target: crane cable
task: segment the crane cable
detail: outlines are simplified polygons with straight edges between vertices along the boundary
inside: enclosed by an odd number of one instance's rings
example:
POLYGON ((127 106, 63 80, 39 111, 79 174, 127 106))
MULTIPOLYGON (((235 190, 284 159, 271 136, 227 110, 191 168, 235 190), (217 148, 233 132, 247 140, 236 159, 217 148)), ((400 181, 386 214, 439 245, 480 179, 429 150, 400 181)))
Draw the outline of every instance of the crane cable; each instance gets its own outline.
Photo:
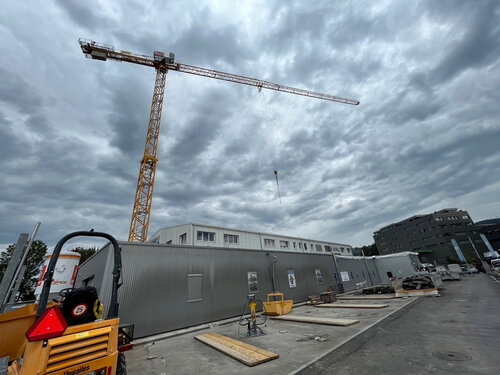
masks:
POLYGON ((278 175, 278 171, 276 170, 274 170, 275 178, 276 178, 277 188, 280 203, 281 205, 281 199, 279 187, 278 175))

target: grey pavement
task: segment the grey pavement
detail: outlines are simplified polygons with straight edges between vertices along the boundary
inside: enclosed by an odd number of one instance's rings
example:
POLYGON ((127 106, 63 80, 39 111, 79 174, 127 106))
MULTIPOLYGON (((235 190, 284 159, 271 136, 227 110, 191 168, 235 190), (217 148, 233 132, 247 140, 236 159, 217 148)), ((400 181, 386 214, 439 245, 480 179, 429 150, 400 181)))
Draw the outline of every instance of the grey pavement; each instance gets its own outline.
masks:
POLYGON ((356 343, 343 351, 338 351, 326 356, 298 373, 302 375, 311 374, 361 375, 366 374, 440 374, 454 375, 467 374, 500 375, 500 282, 484 274, 465 276, 463 280, 458 282, 446 282, 439 298, 422 298, 403 314, 394 319, 389 318, 374 328, 369 336, 361 340, 352 340, 356 343))
POLYGON ((500 283, 483 274, 467 276, 461 281, 445 283, 440 297, 427 297, 378 301, 359 301, 359 303, 388 303, 390 307, 374 310, 340 309, 330 309, 301 306, 293 309, 291 314, 334 318, 357 319, 361 322, 348 327, 330 326, 280 321, 269 319, 263 328, 266 336, 244 338, 246 327, 238 327, 237 322, 224 322, 193 332, 178 331, 178 336, 162 339, 158 337, 139 341, 143 343, 126 354, 129 374, 296 374, 456 374, 500 374, 500 364, 497 353, 500 347, 498 313, 500 309, 500 283), (252 367, 247 366, 194 339, 195 335, 208 332, 216 332, 279 354, 278 359, 252 367), (327 337, 326 341, 315 340, 314 337, 327 337))
MULTIPOLYGON (((128 374, 236 374, 286 374, 291 373, 320 355, 326 353, 350 340, 364 330, 404 307, 416 301, 416 299, 398 299, 379 301, 360 301, 360 303, 388 303, 389 307, 375 310, 343 309, 331 309, 312 307, 304 305, 294 308, 290 314, 332 318, 356 319, 361 322, 348 327, 332 326, 281 321, 268 319, 263 328, 267 335, 263 336, 245 338, 246 327, 239 327, 236 320, 225 324, 215 324, 211 327, 194 332, 183 332, 177 336, 165 339, 157 337, 152 342, 150 337, 136 342, 143 342, 132 351, 126 353, 128 374), (194 339, 195 335, 210 332, 215 332, 279 354, 280 358, 253 367, 249 367, 222 353, 194 339), (326 338, 326 341, 315 340, 315 337, 326 338)), ((242 299, 242 307, 246 301, 242 299)), ((346 304, 354 301, 345 301, 346 304)))

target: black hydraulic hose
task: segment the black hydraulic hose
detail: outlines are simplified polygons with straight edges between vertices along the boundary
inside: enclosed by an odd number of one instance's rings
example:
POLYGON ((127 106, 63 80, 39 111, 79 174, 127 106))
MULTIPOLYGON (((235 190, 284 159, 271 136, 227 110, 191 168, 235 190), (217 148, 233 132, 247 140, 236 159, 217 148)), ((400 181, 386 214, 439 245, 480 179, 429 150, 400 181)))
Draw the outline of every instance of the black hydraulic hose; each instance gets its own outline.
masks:
POLYGON ((238 325, 245 326, 246 324, 247 323, 241 324, 241 322, 246 319, 244 317, 246 309, 246 308, 248 304, 248 299, 246 303, 245 302, 244 308, 242 314, 238 323, 240 324, 238 325))
POLYGON ((256 300, 256 302, 260 302, 262 309, 262 310, 264 313, 264 318, 262 322, 261 323, 257 323, 256 321, 256 325, 260 325, 264 324, 267 320, 267 315, 265 314, 265 310, 264 305, 261 300, 256 300))
POLYGON ((43 280, 44 282, 35 318, 37 320, 46 308, 52 282, 54 272, 56 264, 63 246, 69 239, 80 236, 97 237, 102 237, 108 239, 112 244, 114 251, 114 259, 113 280, 110 306, 108 312, 107 318, 113 318, 118 317, 118 309, 119 305, 117 299, 120 278, 122 265, 121 260, 121 250, 115 238, 108 234, 103 232, 83 231, 78 231, 69 234, 60 239, 53 252, 43 280))

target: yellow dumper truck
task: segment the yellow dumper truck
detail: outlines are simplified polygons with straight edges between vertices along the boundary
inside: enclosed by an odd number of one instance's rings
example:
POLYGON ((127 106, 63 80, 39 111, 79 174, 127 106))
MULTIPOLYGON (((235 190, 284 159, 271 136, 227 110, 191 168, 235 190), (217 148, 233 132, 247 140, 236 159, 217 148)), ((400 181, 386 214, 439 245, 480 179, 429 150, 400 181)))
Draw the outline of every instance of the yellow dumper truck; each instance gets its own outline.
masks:
POLYGON ((95 375, 126 374, 126 369, 123 351, 131 349, 133 346, 129 332, 119 325, 117 297, 121 272, 121 251, 115 238, 105 233, 80 231, 68 234, 57 243, 43 278, 44 283, 38 304, 31 304, 0 314, 0 359, 8 363, 8 374, 33 375, 45 374, 58 375, 95 375), (103 237, 110 241, 114 249, 114 258, 113 281, 110 305, 105 319, 102 319, 102 305, 94 287, 72 288, 61 291, 61 298, 53 301, 48 301, 54 271, 58 257, 65 242, 77 236, 103 237))

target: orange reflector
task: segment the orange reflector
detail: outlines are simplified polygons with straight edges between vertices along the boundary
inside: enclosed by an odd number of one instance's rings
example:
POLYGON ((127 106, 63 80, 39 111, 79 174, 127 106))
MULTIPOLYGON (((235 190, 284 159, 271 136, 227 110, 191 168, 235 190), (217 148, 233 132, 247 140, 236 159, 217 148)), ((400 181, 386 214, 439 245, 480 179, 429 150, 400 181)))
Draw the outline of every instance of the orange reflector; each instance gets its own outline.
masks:
POLYGON ((26 333, 26 336, 29 342, 51 338, 61 336, 66 328, 67 324, 65 320, 59 307, 51 307, 53 308, 46 309, 33 325, 30 327, 26 333))

